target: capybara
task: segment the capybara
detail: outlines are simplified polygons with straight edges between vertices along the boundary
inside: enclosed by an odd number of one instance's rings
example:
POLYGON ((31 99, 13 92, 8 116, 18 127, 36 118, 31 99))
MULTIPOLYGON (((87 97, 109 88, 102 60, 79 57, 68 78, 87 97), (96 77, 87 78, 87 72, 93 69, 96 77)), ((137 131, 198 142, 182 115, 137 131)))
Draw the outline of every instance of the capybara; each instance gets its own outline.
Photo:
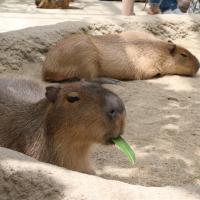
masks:
POLYGON ((50 163, 73 170, 92 174, 93 170, 89 162, 89 152, 91 145, 95 143, 108 144, 112 144, 112 139, 117 137, 123 133, 125 118, 125 109, 123 103, 118 96, 96 83, 84 81, 80 81, 59 85, 50 85, 45 88, 35 81, 28 79, 18 79, 0 78, 0 85, 0 146, 12 149, 23 153, 41 161, 50 163))
POLYGON ((48 9, 46 8, 51 9, 58 8, 67 9, 69 6, 70 0, 35 0, 35 5, 36 3, 37 8, 44 8, 48 9))
POLYGON ((47 81, 60 81, 70 79, 75 77, 78 78, 83 78, 90 80, 99 77, 108 77, 121 80, 147 79, 159 76, 170 75, 182 75, 191 76, 195 75, 199 68, 200 64, 196 57, 189 52, 188 50, 169 41, 163 41, 150 34, 130 31, 128 32, 124 32, 120 34, 111 34, 99 36, 95 36, 83 34, 75 34, 68 37, 61 41, 49 51, 43 64, 43 79, 47 81))

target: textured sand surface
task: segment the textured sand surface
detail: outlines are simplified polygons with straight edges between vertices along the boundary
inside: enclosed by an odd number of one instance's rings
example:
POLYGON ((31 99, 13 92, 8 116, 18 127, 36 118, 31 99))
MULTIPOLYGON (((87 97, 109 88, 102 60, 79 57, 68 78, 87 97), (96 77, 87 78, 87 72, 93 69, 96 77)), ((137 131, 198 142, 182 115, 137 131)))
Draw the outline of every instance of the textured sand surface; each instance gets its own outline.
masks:
POLYGON ((164 187, 148 187, 136 185, 132 185, 112 180, 107 180, 97 177, 66 170, 62 168, 48 164, 38 162, 24 155, 4 148, 0 148, 0 199, 3 200, 103 200, 101 199, 110 200, 128 200, 132 199, 137 200, 161 200, 159 199, 168 200, 175 200, 179 199, 184 200, 198 200, 200 195, 200 189, 198 184, 194 185, 189 185, 182 187, 174 187, 170 186, 164 187))

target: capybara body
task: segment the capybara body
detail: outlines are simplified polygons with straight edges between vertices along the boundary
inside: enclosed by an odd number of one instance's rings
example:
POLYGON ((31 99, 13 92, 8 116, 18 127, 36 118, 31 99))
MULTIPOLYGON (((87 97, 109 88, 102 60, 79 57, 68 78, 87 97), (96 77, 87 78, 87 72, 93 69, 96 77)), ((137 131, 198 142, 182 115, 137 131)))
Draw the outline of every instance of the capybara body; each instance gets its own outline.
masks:
POLYGON ((84 81, 69 83, 62 85, 52 85, 45 88, 38 83, 32 80, 26 80, 18 79, 14 80, 6 79, 0 79, 0 94, 0 146, 12 149, 28 155, 41 161, 50 163, 70 169, 86 173, 94 173, 90 165, 88 156, 90 148, 93 143, 111 144, 113 138, 116 138, 123 133, 125 114, 125 108, 118 96, 98 84, 84 81), (22 95, 16 95, 17 92, 22 95), (27 98, 26 91, 29 96, 27 98))
POLYGON ((76 78, 84 78, 90 80, 99 77, 108 77, 121 80, 150 79, 157 76, 170 75, 180 75, 193 76, 198 71, 199 65, 197 58, 184 48, 177 45, 169 41, 163 41, 150 34, 130 31, 119 34, 101 35, 103 36, 95 36, 83 34, 75 34, 68 37, 61 41, 49 51, 43 64, 43 79, 47 81, 59 81, 76 78))
POLYGON ((35 0, 35 5, 36 3, 37 8, 41 8, 52 9, 58 8, 67 9, 69 6, 70 0, 35 0))
POLYGON ((6 76, 0 78, 0 83, 1 99, 6 98, 7 100, 12 102, 14 98, 15 100, 19 99, 19 101, 27 102, 31 103, 37 102, 43 98, 45 93, 45 85, 41 83, 43 82, 37 81, 32 81, 28 78, 24 76, 19 76, 16 80, 15 76, 10 76, 10 74, 8 79, 7 80, 6 76))

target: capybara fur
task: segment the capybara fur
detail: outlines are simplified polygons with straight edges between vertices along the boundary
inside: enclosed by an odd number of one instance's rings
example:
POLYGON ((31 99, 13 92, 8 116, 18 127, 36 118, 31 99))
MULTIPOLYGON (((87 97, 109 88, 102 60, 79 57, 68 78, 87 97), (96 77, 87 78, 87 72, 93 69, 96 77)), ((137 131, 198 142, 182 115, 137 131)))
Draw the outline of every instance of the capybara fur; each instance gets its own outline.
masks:
POLYGON ((61 41, 49 51, 43 64, 43 79, 47 81, 60 81, 75 78, 83 78, 90 80, 99 77, 108 77, 121 80, 147 79, 159 76, 170 75, 180 75, 191 76, 195 75, 199 68, 199 62, 195 56, 191 54, 188 50, 169 41, 163 41, 150 34, 130 31, 128 32, 124 32, 120 34, 111 34, 99 36, 95 36, 83 34, 75 34, 68 37, 61 41))
POLYGON ((35 5, 36 3, 37 8, 42 8, 51 9, 60 8, 65 9, 69 8, 69 6, 70 0, 35 0, 35 5))
POLYGON ((112 139, 117 137, 123 133, 125 117, 125 109, 123 103, 118 96, 103 87, 99 84, 85 81, 80 81, 59 85, 50 85, 45 88, 38 83, 30 79, 22 80, 21 78, 15 79, 4 78, 0 80, 0 134, 0 146, 16 150, 41 161, 54 164, 65 168, 90 174, 94 172, 89 161, 89 152, 91 145, 95 143, 108 144, 112 144, 112 139))

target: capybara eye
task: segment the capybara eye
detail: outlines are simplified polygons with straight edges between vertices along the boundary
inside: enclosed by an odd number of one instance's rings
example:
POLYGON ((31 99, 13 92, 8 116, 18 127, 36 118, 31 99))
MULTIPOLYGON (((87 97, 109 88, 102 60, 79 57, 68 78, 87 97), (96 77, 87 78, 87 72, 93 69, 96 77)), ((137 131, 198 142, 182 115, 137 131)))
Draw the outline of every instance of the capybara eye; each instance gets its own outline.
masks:
POLYGON ((73 103, 80 100, 80 98, 76 96, 68 96, 67 99, 70 103, 73 103))
POLYGON ((188 57, 188 55, 184 53, 182 53, 180 54, 184 57, 188 57))
POLYGON ((69 94, 68 94, 67 98, 68 102, 73 103, 80 100, 80 96, 79 98, 78 93, 74 92, 73 92, 69 94))

